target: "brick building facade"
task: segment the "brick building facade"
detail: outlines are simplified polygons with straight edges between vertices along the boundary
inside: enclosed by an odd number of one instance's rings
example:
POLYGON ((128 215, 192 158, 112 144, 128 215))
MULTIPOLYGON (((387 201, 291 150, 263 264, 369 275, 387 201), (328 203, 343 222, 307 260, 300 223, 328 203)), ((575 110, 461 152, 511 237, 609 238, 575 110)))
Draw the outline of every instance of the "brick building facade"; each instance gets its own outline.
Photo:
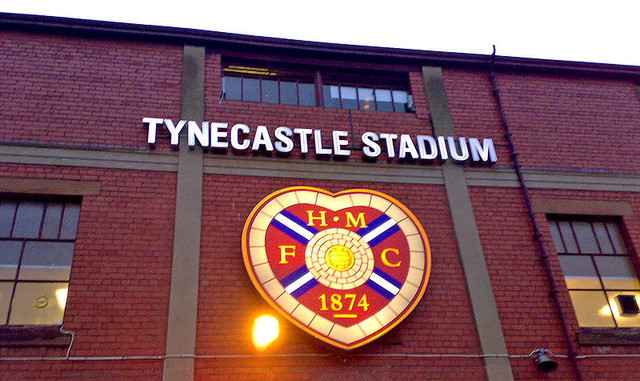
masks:
POLYGON ((3 128, 0 133, 0 314, 0 380, 137 379, 143 380, 276 379, 331 379, 633 380, 640 371, 640 325, 637 245, 640 241, 640 127, 639 67, 311 43, 172 28, 4 14, 0 16, 0 85, 3 128), (259 201, 282 188, 303 186, 319 188, 334 193, 355 188, 385 193, 409 208, 425 230, 431 250, 431 274, 423 297, 407 317, 379 339, 350 351, 334 347, 305 333, 279 314, 282 335, 264 354, 255 352, 250 339, 252 320, 261 313, 276 314, 252 284, 243 262, 242 241, 244 223, 259 201), (265 147, 233 149, 231 127, 241 124, 249 128, 234 145, 257 141, 256 130, 263 125, 271 135, 279 127, 320 131, 324 147, 332 147, 332 131, 345 131, 349 155, 321 154, 311 139, 306 154, 296 134, 291 152, 265 147), (458 161, 440 155, 426 160, 401 141, 403 133, 416 144, 418 136, 474 138, 492 142, 498 161, 470 156, 458 161), (164 120, 228 123, 227 134, 217 138, 226 148, 188 144, 184 132, 176 145, 164 120), (548 348, 559 367, 554 373, 540 373, 530 354, 540 348, 548 348), (376 133, 380 154, 366 154, 361 139, 366 132, 376 133), (150 123, 144 118, 159 118, 154 142, 150 144, 150 123))

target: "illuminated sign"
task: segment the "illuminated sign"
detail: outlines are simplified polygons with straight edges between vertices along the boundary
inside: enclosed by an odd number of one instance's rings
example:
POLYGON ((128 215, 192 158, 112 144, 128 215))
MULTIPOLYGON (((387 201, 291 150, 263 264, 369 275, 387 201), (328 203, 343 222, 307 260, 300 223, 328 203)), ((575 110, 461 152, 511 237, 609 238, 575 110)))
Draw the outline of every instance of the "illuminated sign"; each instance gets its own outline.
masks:
POLYGON ((280 190, 268 196, 257 205, 248 218, 243 231, 243 256, 248 273, 254 285, 266 301, 297 326, 315 337, 340 348, 351 349, 364 345, 383 335, 402 321, 416 306, 426 289, 431 267, 429 244, 425 232, 416 218, 407 208, 391 197, 376 191, 357 189, 344 191, 334 194, 321 189, 308 187, 293 187, 280 190))
MULTIPOLYGON (((171 145, 178 146, 181 136, 186 136, 189 146, 199 145, 216 149, 243 151, 249 150, 256 152, 260 151, 287 154, 297 148, 302 155, 311 151, 318 156, 350 157, 351 152, 349 131, 333 131, 329 132, 331 145, 324 145, 324 131, 318 129, 278 127, 271 131, 265 125, 259 125, 253 131, 247 124, 235 124, 231 126, 227 123, 186 121, 182 120, 176 123, 169 119, 153 118, 143 118, 143 123, 148 126, 147 143, 155 145, 158 135, 158 128, 164 128, 169 134, 171 145)), ((451 159, 456 162, 464 162, 468 160, 481 163, 497 163, 497 156, 492 139, 485 139, 444 136, 433 137, 428 135, 411 136, 406 134, 365 132, 360 137, 360 144, 363 155, 368 158, 377 158, 384 151, 389 159, 393 158, 432 161, 438 159, 443 161, 451 159)))

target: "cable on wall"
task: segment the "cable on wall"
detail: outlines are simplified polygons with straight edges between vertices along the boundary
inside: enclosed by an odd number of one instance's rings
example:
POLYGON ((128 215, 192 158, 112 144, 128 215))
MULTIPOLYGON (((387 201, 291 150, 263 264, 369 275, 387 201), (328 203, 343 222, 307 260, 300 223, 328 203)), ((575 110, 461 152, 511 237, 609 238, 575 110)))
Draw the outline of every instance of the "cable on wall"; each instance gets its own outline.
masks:
MULTIPOLYGON (((67 357, 63 356, 57 357, 0 357, 0 361, 109 361, 121 361, 130 360, 134 361, 147 360, 163 360, 169 358, 217 359, 267 358, 285 358, 304 357, 327 358, 335 357, 345 359, 357 357, 398 358, 463 358, 476 359, 492 357, 515 359, 520 359, 531 358, 530 354, 517 355, 499 354, 422 354, 408 353, 404 354, 400 353, 396 354, 347 354, 341 355, 333 353, 285 353, 281 354, 238 354, 216 355, 201 355, 189 354, 179 355, 137 356, 133 355, 117 356, 79 356, 67 357)), ((640 354, 595 354, 593 355, 580 355, 575 357, 580 359, 613 358, 640 358, 640 354)), ((555 354, 554 358, 561 358, 570 359, 570 356, 555 354)))

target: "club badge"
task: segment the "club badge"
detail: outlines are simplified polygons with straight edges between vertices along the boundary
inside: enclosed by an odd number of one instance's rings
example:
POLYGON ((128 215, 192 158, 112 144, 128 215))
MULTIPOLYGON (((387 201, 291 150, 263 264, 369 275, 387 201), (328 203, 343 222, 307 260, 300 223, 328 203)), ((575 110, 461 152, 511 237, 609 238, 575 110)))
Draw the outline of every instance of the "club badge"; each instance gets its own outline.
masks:
POLYGON ((357 189, 344 191, 334 194, 321 189, 308 187, 293 187, 280 190, 263 199, 250 214, 243 231, 243 256, 248 273, 254 285, 267 302, 293 323, 316 338, 343 349, 353 349, 377 339, 401 322, 416 306, 425 291, 430 272, 430 251, 426 234, 415 216, 403 205, 391 197, 376 191, 357 189))

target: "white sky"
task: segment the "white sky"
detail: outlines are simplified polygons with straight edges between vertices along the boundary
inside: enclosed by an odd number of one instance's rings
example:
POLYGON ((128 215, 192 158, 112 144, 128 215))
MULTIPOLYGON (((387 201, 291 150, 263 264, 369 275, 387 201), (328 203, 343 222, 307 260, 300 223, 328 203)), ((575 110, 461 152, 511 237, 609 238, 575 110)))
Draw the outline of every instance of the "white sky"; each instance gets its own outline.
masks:
POLYGON ((640 66, 640 0, 582 0, 540 0, 536 1, 502 0, 438 0, 394 0, 390 1, 332 0, 312 1, 296 0, 241 0, 211 1, 177 0, 165 5, 163 1, 112 0, 99 2, 70 0, 29 0, 13 1, 5 0, 0 6, 0 12, 35 14, 180 27, 262 36, 288 38, 302 40, 463 53, 491 54, 493 44, 497 45, 497 55, 507 56, 610 63, 640 66))

